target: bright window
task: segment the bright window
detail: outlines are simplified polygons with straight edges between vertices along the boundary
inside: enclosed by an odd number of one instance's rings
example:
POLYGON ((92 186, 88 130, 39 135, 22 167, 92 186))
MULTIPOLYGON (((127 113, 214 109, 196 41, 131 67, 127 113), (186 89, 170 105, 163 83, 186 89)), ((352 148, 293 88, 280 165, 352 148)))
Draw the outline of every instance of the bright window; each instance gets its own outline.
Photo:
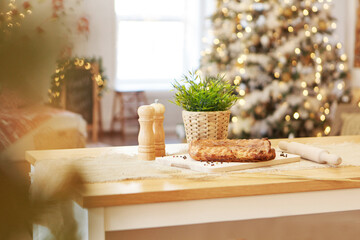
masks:
POLYGON ((115 7, 117 18, 116 65, 116 79, 115 88, 118 90, 157 90, 170 89, 172 80, 179 78, 189 70, 198 68, 200 58, 203 17, 202 9, 203 0, 130 0, 115 0, 115 7))

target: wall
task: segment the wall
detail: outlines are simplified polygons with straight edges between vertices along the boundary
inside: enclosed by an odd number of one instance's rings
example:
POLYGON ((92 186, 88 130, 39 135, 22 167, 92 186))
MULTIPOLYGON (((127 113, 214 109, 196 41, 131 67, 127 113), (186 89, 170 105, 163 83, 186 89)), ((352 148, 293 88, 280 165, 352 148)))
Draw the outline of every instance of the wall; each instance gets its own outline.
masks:
MULTIPOLYGON (((90 35, 88 40, 88 44, 78 47, 77 53, 89 56, 102 56, 105 69, 105 72, 109 79, 109 90, 102 100, 102 109, 103 125, 105 132, 109 129, 111 118, 113 95, 111 90, 114 85, 116 66, 115 48, 116 32, 114 5, 114 0, 84 0, 84 7, 83 11, 86 12, 90 20, 90 35)), ((338 20, 336 33, 338 40, 342 42, 350 62, 349 66, 352 66, 354 47, 354 37, 357 0, 334 0, 333 14, 338 20)), ((181 115, 181 110, 173 104, 168 103, 174 93, 166 91, 150 91, 146 92, 149 102, 153 102, 155 98, 165 105, 166 108, 164 126, 167 131, 174 131, 177 124, 182 122, 181 115)), ((360 70, 352 71, 353 85, 360 88, 360 70)), ((131 132, 137 129, 130 129, 131 132)))

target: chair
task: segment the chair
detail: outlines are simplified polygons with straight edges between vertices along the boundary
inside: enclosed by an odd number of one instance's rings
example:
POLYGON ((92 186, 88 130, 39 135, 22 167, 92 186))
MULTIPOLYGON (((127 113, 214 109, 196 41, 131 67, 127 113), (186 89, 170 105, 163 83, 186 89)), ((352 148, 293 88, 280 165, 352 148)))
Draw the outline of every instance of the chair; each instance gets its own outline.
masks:
MULTIPOLYGON (((137 120, 138 118, 137 110, 139 106, 147 104, 147 99, 144 91, 138 90, 140 91, 115 91, 114 96, 112 114, 112 118, 110 128, 110 133, 115 133, 115 124, 120 122, 120 132, 122 136, 125 136, 125 124, 127 120, 137 120)), ((137 124, 138 128, 140 126, 137 124)))

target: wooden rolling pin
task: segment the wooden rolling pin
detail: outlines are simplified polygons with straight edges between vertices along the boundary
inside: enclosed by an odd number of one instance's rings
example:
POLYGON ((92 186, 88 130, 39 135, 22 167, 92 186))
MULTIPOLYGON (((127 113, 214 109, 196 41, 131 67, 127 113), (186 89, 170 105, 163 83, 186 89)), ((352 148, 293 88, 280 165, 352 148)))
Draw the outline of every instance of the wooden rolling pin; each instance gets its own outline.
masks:
POLYGON ((299 143, 296 142, 292 142, 280 141, 278 145, 280 149, 289 153, 300 155, 302 158, 316 162, 321 163, 325 163, 331 165, 339 165, 342 161, 341 157, 337 155, 333 154, 331 154, 326 150, 319 148, 299 143))

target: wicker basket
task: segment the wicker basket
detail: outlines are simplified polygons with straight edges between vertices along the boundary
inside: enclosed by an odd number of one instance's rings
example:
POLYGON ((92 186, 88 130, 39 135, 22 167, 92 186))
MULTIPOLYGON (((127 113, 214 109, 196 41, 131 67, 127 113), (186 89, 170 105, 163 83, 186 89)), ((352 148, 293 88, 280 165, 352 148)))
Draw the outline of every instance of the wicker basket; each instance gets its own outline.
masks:
POLYGON ((228 135, 228 129, 230 114, 229 110, 225 111, 203 112, 191 112, 183 110, 182 115, 186 134, 186 138, 188 143, 196 139, 226 139, 228 135))

